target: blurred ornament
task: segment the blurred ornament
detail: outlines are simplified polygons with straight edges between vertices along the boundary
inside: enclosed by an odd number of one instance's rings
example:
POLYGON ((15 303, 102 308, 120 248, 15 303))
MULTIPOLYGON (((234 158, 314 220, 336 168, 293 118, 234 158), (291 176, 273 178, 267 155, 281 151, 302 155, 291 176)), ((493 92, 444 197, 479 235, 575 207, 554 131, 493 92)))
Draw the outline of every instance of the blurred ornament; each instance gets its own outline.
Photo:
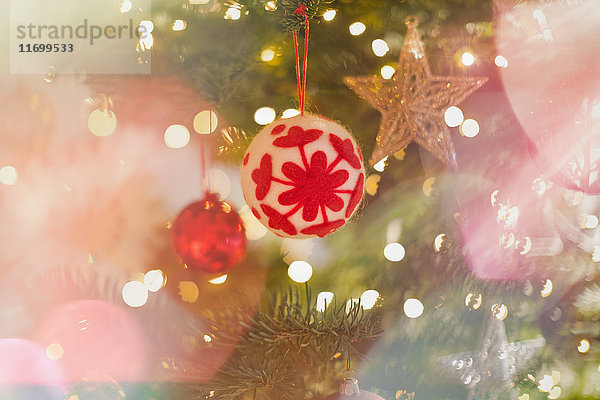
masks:
POLYGON ((348 77, 344 80, 348 86, 367 101, 383 115, 376 142, 376 146, 371 158, 371 163, 376 163, 384 157, 404 148, 408 143, 415 141, 436 156, 445 164, 452 167, 456 167, 456 157, 449 131, 444 122, 444 114, 447 107, 458 105, 488 80, 484 77, 475 78, 432 76, 418 29, 418 19, 411 15, 405 20, 408 29, 400 56, 399 65, 396 73, 389 81, 379 75, 363 77, 348 77))
POLYGON ((279 236, 300 238, 326 236, 345 224, 355 211, 363 196, 365 175, 360 149, 351 135, 345 128, 323 117, 308 114, 276 121, 259 132, 248 149, 241 170, 242 185, 244 196, 254 215, 279 236))
POLYGON ((547 2, 543 4, 522 4, 501 14, 498 21, 497 49, 510 64, 509 68, 501 68, 504 87, 516 116, 529 137, 531 153, 539 167, 550 180, 567 188, 591 194, 600 194, 600 68, 596 55, 600 50, 600 46, 596 38, 600 33, 600 26, 597 22, 600 15, 600 4, 596 2, 547 2))
POLYGON ((219 194, 207 193, 204 199, 190 204, 178 215, 173 224, 171 230, 172 239, 175 249, 187 267, 195 271, 209 273, 217 273, 226 271, 240 262, 244 256, 247 242, 243 222, 239 215, 229 203, 219 201, 219 194))
POLYGON ((510 391, 512 398, 516 398, 515 380, 517 376, 525 367, 530 360, 545 344, 545 340, 541 338, 510 343, 507 339, 504 323, 491 314, 484 328, 482 338, 477 351, 461 353, 438 359, 440 365, 453 375, 469 389, 469 400, 487 398, 481 395, 488 394, 494 396, 503 391, 510 391))
POLYGON ((376 394, 371 392, 365 391, 359 389, 358 380, 354 378, 344 378, 344 380, 340 383, 338 392, 331 394, 324 398, 324 400, 386 400, 376 394))

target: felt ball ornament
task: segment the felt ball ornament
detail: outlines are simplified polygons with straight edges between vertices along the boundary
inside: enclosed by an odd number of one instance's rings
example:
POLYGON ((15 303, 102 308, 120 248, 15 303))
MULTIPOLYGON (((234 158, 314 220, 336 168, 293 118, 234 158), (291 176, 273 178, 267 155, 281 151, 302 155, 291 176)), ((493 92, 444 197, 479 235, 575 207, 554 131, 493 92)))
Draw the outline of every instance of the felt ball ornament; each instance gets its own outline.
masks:
POLYGON ((286 119, 280 119, 263 128, 256 136, 246 152, 241 170, 242 185, 244 196, 254 215, 266 226, 279 236, 286 237, 303 238, 328 235, 343 225, 353 214, 361 200, 364 192, 365 173, 361 151, 350 133, 340 125, 320 116, 305 114, 286 119))
POLYGON ((338 392, 333 393, 324 398, 324 400, 386 400, 374 393, 366 391, 360 390, 358 386, 358 381, 353 378, 345 378, 340 384, 338 392))
POLYGON ((243 221, 239 215, 229 203, 220 201, 218 194, 208 193, 202 200, 192 203, 182 210, 173 223, 171 230, 172 239, 175 249, 187 267, 195 271, 209 273, 220 273, 238 264, 244 256, 247 241, 243 221))

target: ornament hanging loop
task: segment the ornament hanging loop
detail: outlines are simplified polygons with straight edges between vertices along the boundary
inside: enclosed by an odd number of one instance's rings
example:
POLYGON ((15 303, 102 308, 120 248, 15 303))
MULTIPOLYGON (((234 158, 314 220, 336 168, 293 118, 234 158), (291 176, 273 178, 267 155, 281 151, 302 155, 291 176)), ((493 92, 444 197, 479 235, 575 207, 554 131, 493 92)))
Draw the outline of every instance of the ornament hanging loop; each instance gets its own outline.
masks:
POLYGON ((306 14, 307 7, 303 4, 300 4, 293 14, 298 14, 304 16, 305 20, 305 30, 304 53, 302 71, 302 75, 301 72, 298 42, 298 31, 294 31, 293 34, 295 52, 296 70, 296 74, 298 90, 299 106, 301 115, 304 115, 305 104, 306 84, 307 65, 308 57, 309 24, 309 20, 306 14))
POLYGON ((419 22, 417 16, 413 15, 406 16, 405 23, 408 28, 417 28, 419 24, 419 22))
POLYGON ((342 375, 343 380, 339 383, 339 391, 338 389, 339 394, 347 396, 359 395, 360 391, 358 381, 355 376, 354 371, 346 370, 342 375))

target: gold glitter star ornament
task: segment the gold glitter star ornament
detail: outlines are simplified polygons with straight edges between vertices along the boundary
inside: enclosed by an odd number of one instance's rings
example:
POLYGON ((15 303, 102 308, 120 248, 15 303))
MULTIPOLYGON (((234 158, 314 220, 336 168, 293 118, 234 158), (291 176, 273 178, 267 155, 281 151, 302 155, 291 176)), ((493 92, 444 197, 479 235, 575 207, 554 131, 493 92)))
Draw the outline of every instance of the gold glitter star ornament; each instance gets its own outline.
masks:
POLYGON ((413 140, 437 157, 448 166, 456 167, 456 155, 449 131, 444 121, 444 113, 448 107, 456 105, 463 101, 487 81, 486 77, 471 78, 463 77, 432 76, 418 29, 418 20, 414 15, 406 18, 407 31, 401 52, 397 71, 391 79, 387 80, 379 76, 355 77, 345 77, 345 84, 367 101, 383 115, 376 141, 376 146, 371 158, 371 163, 375 164, 386 156, 402 149, 413 140))

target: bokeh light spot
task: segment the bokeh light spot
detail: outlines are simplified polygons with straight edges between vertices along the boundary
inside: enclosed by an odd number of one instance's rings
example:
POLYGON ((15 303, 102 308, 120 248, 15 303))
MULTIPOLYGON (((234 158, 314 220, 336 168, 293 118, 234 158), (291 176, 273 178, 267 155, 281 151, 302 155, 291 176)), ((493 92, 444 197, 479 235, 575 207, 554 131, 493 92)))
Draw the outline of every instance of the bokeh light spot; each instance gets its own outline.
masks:
POLYGON ((217 285, 225 283, 227 279, 228 275, 226 274, 217 277, 210 280, 209 279, 209 283, 217 285))
POLYGON ((507 68, 508 66, 508 61, 504 56, 500 55, 499 55, 495 57, 494 61, 496 66, 500 67, 501 68, 507 68))
POLYGON ((388 156, 386 156, 375 164, 374 163, 373 169, 379 172, 383 172, 385 169, 388 156))
POLYGON ((595 215, 587 215, 584 219, 582 224, 584 229, 585 228, 592 229, 597 227, 599 223, 599 218, 595 215))
POLYGON ((151 292, 156 292, 166 285, 167 279, 166 275, 159 269, 154 269, 156 270, 151 270, 147 272, 144 276, 144 284, 147 290, 151 292))
POLYGON ((349 26, 349 30, 350 34, 354 36, 358 36, 364 33, 366 29, 366 25, 361 22, 354 22, 349 26))
POLYGON ((320 292, 317 296, 316 303, 316 307, 317 311, 324 312, 327 307, 331 302, 333 300, 334 294, 335 293, 329 292, 320 292))
POLYGON ((362 293, 361 297, 360 298, 362 307, 367 310, 372 309, 375 305, 380 296, 379 292, 373 289, 369 289, 362 293))
POLYGON ((474 55, 469 52, 463 52, 461 56, 461 60, 462 64, 466 66, 470 66, 474 64, 475 60, 474 55))
POLYGON ((266 125, 274 121, 276 117, 276 113, 274 109, 270 107, 267 106, 257 109, 254 115, 254 119, 257 124, 262 125, 266 125))
POLYGON ((379 57, 382 57, 386 55, 389 50, 389 46, 388 45, 384 40, 380 39, 376 39, 372 41, 372 49, 375 55, 379 57))
POLYGON ((142 282, 136 281, 130 281, 125 284, 122 290, 122 297, 125 303, 131 307, 140 307, 147 303, 148 297, 148 291, 146 287, 142 282))
POLYGON ((179 295, 184 303, 195 303, 199 296, 199 289, 197 285, 192 281, 182 281, 178 283, 179 295))
POLYGON ((544 282, 542 290, 540 291, 540 295, 545 298, 546 297, 550 296, 553 290, 553 284, 551 280, 549 279, 548 279, 544 282))
POLYGON ((175 149, 183 148, 188 144, 190 139, 190 135, 189 131, 185 126, 181 125, 171 125, 165 130, 164 137, 164 141, 166 145, 170 148, 175 149))
POLYGON ((385 79, 389 79, 392 78, 392 77, 396 71, 395 70, 392 66, 388 65, 384 65, 381 69, 380 72, 381 76, 385 79))
POLYGON ((445 123, 450 127, 457 127, 463 122, 464 118, 463 112, 460 108, 455 106, 452 106, 445 110, 444 117, 445 123))
POLYGON ((235 7, 229 7, 226 11, 224 18, 224 19, 229 20, 238 20, 241 16, 241 11, 239 8, 235 7))
POLYGON ((323 15, 323 19, 326 21, 332 21, 335 17, 337 12, 335 11, 337 10, 329 9, 331 10, 327 10, 323 15))
POLYGON ((282 118, 290 118, 296 116, 300 114, 300 111, 296 109, 286 109, 282 114, 282 118))
POLYGON ((577 348, 578 351, 583 354, 587 353, 590 349, 590 343, 588 339, 581 339, 577 348))
POLYGON ((58 360, 62 358, 64 354, 64 350, 62 346, 58 343, 53 343, 49 345, 48 345, 46 349, 46 354, 49 360, 58 360))
POLYGON ((410 318, 417 318, 422 315, 424 311, 424 307, 421 301, 415 298, 409 298, 404 302, 403 309, 406 316, 410 318))
POLYGON ((271 48, 267 48, 262 51, 260 57, 263 62, 268 62, 272 61, 275 57, 275 51, 271 48))
POLYGON ((0 169, 0 183, 1 183, 5 185, 16 185, 18 180, 18 173, 16 169, 12 166, 5 166, 1 168, 0 169))
POLYGON ((495 318, 499 320, 505 320, 508 315, 508 308, 503 304, 494 304, 491 308, 492 313, 495 318))
POLYGON ((187 25, 186 21, 180 19, 176 19, 173 23, 172 30, 175 31, 182 31, 186 29, 187 25))
POLYGON ((194 117, 193 124, 194 131, 200 134, 210 134, 216 130, 218 125, 218 119, 217 115, 214 111, 210 110, 202 110, 194 117))
POLYGON ((304 283, 308 281, 312 276, 313 271, 312 267, 308 262, 302 261, 295 261, 290 264, 288 270, 288 274, 290 278, 294 281, 298 283, 304 283))
POLYGON ((467 119, 463 121, 463 122, 460 126, 459 130, 462 135, 470 138, 474 137, 478 134, 480 129, 479 125, 477 121, 473 119, 467 119))
POLYGON ((100 137, 107 136, 113 133, 116 129, 117 121, 115 114, 109 110, 103 110, 96 109, 89 114, 88 119, 88 127, 91 133, 95 135, 100 137))
POLYGON ((385 246, 384 251, 384 255, 387 260, 394 262, 398 262, 402 260, 405 256, 405 248, 399 243, 390 243, 385 246))

